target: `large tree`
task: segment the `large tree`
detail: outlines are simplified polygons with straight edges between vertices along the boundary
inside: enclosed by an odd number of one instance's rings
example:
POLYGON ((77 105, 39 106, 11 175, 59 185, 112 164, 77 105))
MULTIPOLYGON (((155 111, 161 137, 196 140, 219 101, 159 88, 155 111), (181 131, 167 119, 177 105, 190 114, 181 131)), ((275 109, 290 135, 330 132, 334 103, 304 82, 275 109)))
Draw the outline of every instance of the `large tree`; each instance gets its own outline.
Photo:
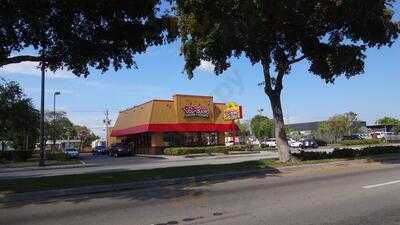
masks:
POLYGON ((397 118, 388 117, 385 117, 378 119, 376 122, 377 125, 395 125, 400 126, 400 120, 396 119, 397 118))
POLYGON ((190 78, 202 60, 212 62, 215 66, 215 74, 221 74, 230 67, 230 58, 244 56, 248 58, 252 64, 261 64, 263 71, 263 78, 264 91, 269 98, 276 124, 275 132, 281 161, 288 161, 290 157, 289 148, 284 130, 284 120, 281 102, 281 96, 284 77, 290 74, 292 65, 301 61, 308 61, 309 72, 321 78, 326 82, 331 83, 339 76, 351 77, 364 72, 365 50, 369 47, 379 47, 392 44, 399 32, 399 26, 393 19, 392 0, 331 0, 327 1, 313 0, 238 0, 231 1, 221 0, 177 0, 177 7, 178 23, 182 37, 182 46, 181 50, 186 62, 185 69, 190 78))
POLYGON ((352 112, 347 113, 335 115, 331 117, 326 121, 320 124, 318 128, 315 132, 314 135, 321 139, 322 139, 330 143, 335 143, 340 140, 346 135, 351 135, 359 132, 361 128, 357 113, 352 112))
POLYGON ((19 84, 13 81, 9 82, 3 79, 0 79, 0 135, 1 149, 3 150, 6 142, 11 142, 14 148, 18 150, 32 150, 37 141, 39 121, 39 112, 34 107, 31 99, 25 96, 22 89, 19 84))
POLYGON ((250 124, 251 131, 252 133, 260 142, 265 140, 274 136, 274 128, 275 126, 274 121, 265 116, 260 115, 256 115, 251 119, 250 124))
POLYGON ((160 9, 161 0, 110 1, 106 0, 89 1, 49 0, 36 1, 16 0, 0 0, 0 67, 9 64, 27 61, 44 62, 46 67, 53 71, 63 68, 70 70, 77 75, 89 75, 89 66, 105 71, 112 65, 116 70, 125 65, 129 67, 136 66, 133 58, 135 54, 145 52, 149 46, 158 45, 174 39, 176 35, 174 31, 175 19, 160 9), (36 50, 31 54, 18 54, 27 47, 36 50))
POLYGON ((61 111, 55 112, 51 111, 47 111, 45 117, 45 122, 47 134, 47 139, 53 141, 53 144, 51 146, 51 150, 54 150, 54 147, 56 143, 56 140, 61 140, 72 139, 76 136, 76 132, 74 128, 74 124, 71 122, 67 116, 66 112, 61 111))

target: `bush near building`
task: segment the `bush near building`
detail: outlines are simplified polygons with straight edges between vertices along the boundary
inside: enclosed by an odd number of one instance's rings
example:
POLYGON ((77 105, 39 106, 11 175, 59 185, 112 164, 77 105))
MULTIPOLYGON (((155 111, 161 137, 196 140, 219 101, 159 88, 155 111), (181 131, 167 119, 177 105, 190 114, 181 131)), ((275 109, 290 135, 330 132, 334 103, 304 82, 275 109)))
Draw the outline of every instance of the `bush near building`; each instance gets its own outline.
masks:
POLYGON ((294 153, 291 155, 302 161, 311 160, 335 159, 346 158, 353 158, 369 156, 384 154, 396 153, 400 153, 400 147, 398 146, 376 146, 374 147, 367 147, 360 150, 343 148, 345 149, 336 149, 332 152, 329 153, 325 152, 306 152, 302 151, 299 153, 294 153))
POLYGON ((47 155, 47 159, 50 160, 60 161, 61 162, 70 161, 72 160, 71 157, 67 155, 63 152, 59 151, 55 152, 49 152, 47 155))
POLYGON ((358 140, 344 140, 338 143, 341 145, 346 146, 363 145, 372 145, 379 144, 383 143, 383 141, 378 139, 362 139, 358 140))
POLYGON ((1 162, 10 161, 21 162, 25 162, 29 159, 32 158, 33 152, 34 151, 16 150, 18 151, 12 150, 14 151, 0 151, 0 160, 1 162))
POLYGON ((245 151, 249 149, 249 146, 245 145, 234 145, 230 146, 214 146, 194 147, 173 147, 164 149, 164 154, 168 155, 172 155, 176 156, 180 155, 199 154, 207 153, 208 154, 217 153, 221 153, 228 154, 229 152, 236 151, 245 151))

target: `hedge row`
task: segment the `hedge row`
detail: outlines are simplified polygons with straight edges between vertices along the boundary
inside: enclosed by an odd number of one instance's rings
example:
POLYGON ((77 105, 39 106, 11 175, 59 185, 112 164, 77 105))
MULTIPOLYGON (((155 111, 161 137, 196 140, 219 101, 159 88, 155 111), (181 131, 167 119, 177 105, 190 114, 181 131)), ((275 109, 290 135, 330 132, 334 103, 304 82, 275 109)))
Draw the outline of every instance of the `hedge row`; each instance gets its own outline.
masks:
POLYGON ((47 153, 47 159, 50 160, 63 161, 70 161, 71 159, 71 157, 67 155, 63 152, 50 152, 52 153, 47 153))
POLYGON ((0 151, 0 160, 9 161, 11 161, 24 162, 31 158, 32 158, 33 152, 34 151, 17 150, 19 151, 12 150, 14 151, 0 151))
POLYGON ((176 156, 180 155, 197 154, 205 153, 209 154, 216 153, 222 153, 227 154, 231 151, 244 151, 250 148, 246 145, 233 145, 231 146, 214 146, 194 147, 172 147, 164 149, 164 154, 168 155, 172 155, 176 156))
POLYGON ((299 153, 294 153, 291 155, 298 159, 303 161, 306 160, 312 160, 331 159, 350 158, 354 158, 368 156, 383 154, 396 153, 400 153, 400 147, 398 146, 377 146, 373 147, 370 147, 364 148, 360 150, 352 149, 336 149, 333 151, 329 153, 325 152, 306 152, 302 151, 299 153))
POLYGON ((348 146, 361 145, 369 145, 380 144, 384 142, 382 140, 374 139, 362 139, 358 140, 344 140, 338 143, 344 146, 348 146))

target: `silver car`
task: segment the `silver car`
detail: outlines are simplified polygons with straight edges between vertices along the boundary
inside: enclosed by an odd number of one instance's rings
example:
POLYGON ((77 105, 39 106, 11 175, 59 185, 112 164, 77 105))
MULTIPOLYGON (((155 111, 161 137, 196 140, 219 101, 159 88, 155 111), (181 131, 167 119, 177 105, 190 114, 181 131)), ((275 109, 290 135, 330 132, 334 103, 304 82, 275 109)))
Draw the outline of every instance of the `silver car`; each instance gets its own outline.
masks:
POLYGON ((66 149, 65 149, 64 153, 68 156, 72 158, 79 158, 79 153, 78 149, 74 148, 68 148, 66 149))

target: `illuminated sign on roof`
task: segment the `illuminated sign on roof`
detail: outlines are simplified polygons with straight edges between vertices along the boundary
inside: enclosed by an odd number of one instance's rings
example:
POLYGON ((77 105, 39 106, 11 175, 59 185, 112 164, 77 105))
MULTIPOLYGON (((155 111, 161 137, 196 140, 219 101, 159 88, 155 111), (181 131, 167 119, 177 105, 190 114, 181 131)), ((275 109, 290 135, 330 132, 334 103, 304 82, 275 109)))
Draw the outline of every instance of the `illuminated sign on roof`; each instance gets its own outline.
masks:
POLYGON ((208 118, 210 114, 210 111, 208 107, 199 105, 187 105, 182 108, 184 112, 184 116, 187 117, 195 117, 208 118))

